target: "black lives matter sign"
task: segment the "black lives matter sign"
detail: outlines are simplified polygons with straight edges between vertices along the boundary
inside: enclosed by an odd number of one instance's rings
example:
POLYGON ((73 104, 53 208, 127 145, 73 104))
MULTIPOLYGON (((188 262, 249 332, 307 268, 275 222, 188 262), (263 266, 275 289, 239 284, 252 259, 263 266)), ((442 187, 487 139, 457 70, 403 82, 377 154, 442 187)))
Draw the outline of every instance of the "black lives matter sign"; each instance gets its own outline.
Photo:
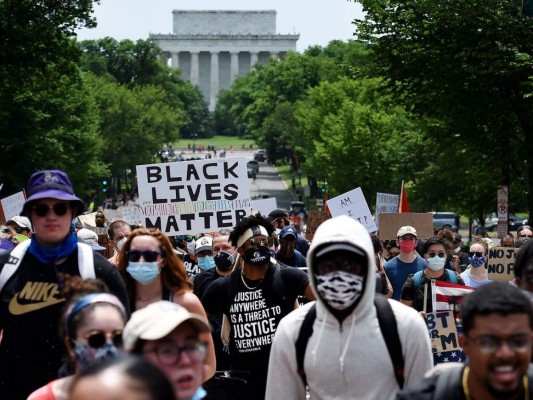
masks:
POLYGON ((139 191, 139 200, 141 213, 145 227, 157 228, 170 235, 180 235, 190 233, 198 233, 233 227, 246 216, 250 214, 250 196, 245 157, 226 158, 175 162, 157 164, 141 165, 136 167, 139 191))

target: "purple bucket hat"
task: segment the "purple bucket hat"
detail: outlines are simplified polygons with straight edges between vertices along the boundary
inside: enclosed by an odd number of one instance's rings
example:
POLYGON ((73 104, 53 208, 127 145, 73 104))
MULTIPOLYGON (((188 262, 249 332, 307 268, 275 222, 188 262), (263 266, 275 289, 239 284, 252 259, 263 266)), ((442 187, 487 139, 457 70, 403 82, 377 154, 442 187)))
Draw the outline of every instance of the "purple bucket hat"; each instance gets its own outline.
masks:
POLYGON ((0 254, 4 253, 5 252, 11 251, 15 246, 11 241, 5 238, 0 238, 0 254))
POLYGON ((26 194, 28 196, 24 205, 21 215, 27 216, 29 213, 29 204, 39 199, 49 198, 68 201, 73 203, 77 210, 79 215, 85 211, 85 205, 83 201, 74 194, 72 183, 70 181, 68 176, 65 172, 57 170, 47 170, 34 173, 29 179, 26 194))

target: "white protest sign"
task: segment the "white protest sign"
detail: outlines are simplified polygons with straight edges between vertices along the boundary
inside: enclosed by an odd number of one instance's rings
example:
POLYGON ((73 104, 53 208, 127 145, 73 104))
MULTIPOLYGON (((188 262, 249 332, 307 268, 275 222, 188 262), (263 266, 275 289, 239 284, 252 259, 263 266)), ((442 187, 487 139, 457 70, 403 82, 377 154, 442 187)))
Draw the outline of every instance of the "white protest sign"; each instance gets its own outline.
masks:
POLYGON ((379 193, 378 191, 376 199, 376 205, 375 220, 377 225, 379 226, 379 213, 397 213, 399 204, 399 196, 394 194, 379 193))
POLYGON ((114 219, 121 219, 131 225, 143 225, 143 216, 139 206, 123 206, 118 208, 118 210, 121 216, 114 219))
POLYGON ((13 217, 19 215, 22 211, 25 200, 24 192, 21 191, 0 200, 4 218, 6 222, 13 217))
POLYGON ((361 223, 369 232, 373 232, 377 230, 377 227, 371 213, 361 188, 357 188, 331 199, 326 202, 330 212, 333 217, 343 215, 347 215, 361 223))
POLYGON ((263 215, 266 216, 272 211, 278 208, 277 206, 277 202, 276 198, 270 197, 272 198, 259 199, 255 200, 251 200, 251 203, 252 213, 260 212, 262 216, 263 215))
POLYGON ((139 192, 139 202, 143 220, 141 224, 149 228, 155 227, 170 235, 180 235, 190 233, 199 233, 213 231, 224 228, 232 228, 241 220, 250 213, 250 203, 249 184, 245 157, 212 159, 143 165, 136 166, 139 192))

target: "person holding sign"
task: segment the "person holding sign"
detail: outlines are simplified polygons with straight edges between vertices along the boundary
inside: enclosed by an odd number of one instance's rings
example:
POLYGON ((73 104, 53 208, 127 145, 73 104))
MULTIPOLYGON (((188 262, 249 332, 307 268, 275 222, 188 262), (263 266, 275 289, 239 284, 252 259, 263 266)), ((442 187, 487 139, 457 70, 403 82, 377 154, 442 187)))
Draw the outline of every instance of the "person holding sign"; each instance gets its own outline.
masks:
POLYGON ((468 255, 468 261, 469 265, 467 269, 463 272, 460 275, 466 285, 473 288, 477 288, 483 285, 487 284, 492 281, 488 277, 487 265, 488 257, 488 247, 485 242, 481 241, 477 242, 473 242, 470 247, 468 255))
MULTIPOLYGON (((138 228, 130 234, 119 255, 118 268, 126 284, 132 311, 139 310, 160 300, 167 300, 180 305, 189 311, 207 317, 204 309, 197 296, 192 293, 191 285, 182 262, 174 251, 169 238, 161 231, 156 229, 138 228)), ((207 380, 215 374, 216 364, 213 341, 209 332, 202 335, 202 340, 208 343, 207 356, 203 362, 203 379, 207 380)))
POLYGON ((401 295, 401 302, 416 309, 417 311, 425 313, 430 313, 437 310, 433 310, 432 291, 432 286, 435 280, 460 284, 464 286, 464 281, 456 272, 444 268, 446 261, 446 246, 442 238, 436 236, 427 240, 424 245, 424 254, 426 265, 425 269, 409 276, 402 288, 401 295))
POLYGON ((514 286, 500 282, 492 282, 477 289, 465 297, 462 305, 463 337, 464 337, 463 348, 468 363, 450 363, 435 367, 421 385, 405 389, 397 395, 396 400, 448 400, 452 399, 481 400, 517 400, 533 398, 533 368, 529 367, 532 354, 533 314, 532 304, 524 294, 514 286))
POLYGON ((398 230, 396 244, 400 250, 400 254, 387 262, 384 267, 387 275, 393 287, 393 298, 399 301, 403 285, 406 281, 408 276, 418 271, 422 271, 427 265, 426 261, 416 253, 415 249, 418 241, 416 229, 411 226, 403 226, 398 230))
POLYGON ((294 309, 297 296, 302 295, 313 301, 314 296, 306 273, 297 268, 282 267, 272 262, 270 248, 272 241, 273 225, 258 213, 244 219, 236 225, 231 239, 239 254, 243 259, 243 268, 234 270, 230 275, 216 280, 208 287, 202 301, 206 310, 211 316, 222 310, 225 322, 222 328, 222 342, 228 347, 233 358, 233 369, 250 371, 247 383, 232 399, 262 400, 265 395, 269 355, 273 339, 280 320, 294 309))

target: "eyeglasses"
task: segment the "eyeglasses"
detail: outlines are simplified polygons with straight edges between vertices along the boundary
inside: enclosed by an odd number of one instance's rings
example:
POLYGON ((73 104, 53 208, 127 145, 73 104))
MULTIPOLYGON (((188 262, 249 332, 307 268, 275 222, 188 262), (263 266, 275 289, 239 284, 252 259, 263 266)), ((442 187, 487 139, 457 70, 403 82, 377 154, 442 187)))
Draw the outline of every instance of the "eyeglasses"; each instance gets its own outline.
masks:
POLYGON ((67 203, 57 203, 52 206, 47 205, 47 204, 42 203, 33 206, 33 209, 36 215, 40 217, 44 217, 48 214, 49 210, 53 210, 56 215, 59 216, 64 216, 67 212, 71 206, 67 203))
POLYGON ((475 255, 477 257, 481 257, 483 256, 483 252, 478 252, 480 251, 472 252, 472 251, 467 254, 471 257, 473 257, 475 255))
POLYGON ((203 236, 185 236, 185 241, 187 242, 191 242, 191 241, 200 239, 203 236))
POLYGON ((359 261, 347 259, 341 261, 326 259, 317 263, 317 273, 321 275, 336 271, 341 271, 348 272, 356 274, 362 274, 362 267, 359 261))
POLYGON ((123 342, 122 341, 122 330, 113 331, 108 333, 100 330, 92 330, 85 335, 88 345, 92 348, 97 349, 103 347, 107 342, 110 338, 112 342, 116 347, 122 347, 123 342))
POLYGON ((270 247, 273 245, 273 239, 269 237, 270 238, 262 239, 250 239, 244 243, 246 244, 246 243, 250 245, 250 247, 257 248, 261 246, 270 247))
POLYGON ((522 235, 522 234, 518 236, 520 237, 523 238, 521 237, 533 238, 533 235, 528 235, 524 234, 522 235))
POLYGON ((434 252, 429 252, 428 254, 430 258, 434 258, 436 256, 440 257, 438 258, 443 258, 445 257, 445 253, 441 252, 438 253, 438 254, 434 252))
POLYGON ((144 351, 143 353, 154 353, 159 363, 166 366, 174 366, 178 361, 184 352, 191 361, 196 362, 204 360, 207 352, 207 345, 203 342, 194 342, 186 344, 183 346, 179 346, 169 343, 163 343, 152 349, 144 351))
POLYGON ((508 347, 512 350, 516 352, 523 351, 527 350, 530 345, 532 340, 531 335, 525 334, 517 334, 505 339, 498 337, 490 335, 485 335, 474 338, 466 337, 475 344, 483 351, 489 353, 495 352, 501 347, 503 343, 506 343, 508 347))
POLYGON ((142 256, 146 262, 155 262, 160 254, 163 254, 159 251, 149 250, 144 251, 136 250, 131 250, 126 252, 126 256, 128 261, 131 262, 138 262, 142 256))

